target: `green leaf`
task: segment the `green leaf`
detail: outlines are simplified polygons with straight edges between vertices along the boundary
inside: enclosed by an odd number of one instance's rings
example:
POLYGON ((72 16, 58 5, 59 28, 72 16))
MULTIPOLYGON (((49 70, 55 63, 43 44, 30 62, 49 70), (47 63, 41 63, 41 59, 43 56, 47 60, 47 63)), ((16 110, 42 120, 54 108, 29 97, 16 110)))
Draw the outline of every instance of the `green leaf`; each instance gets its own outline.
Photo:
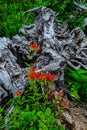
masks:
POLYGON ((62 126, 61 125, 60 130, 65 130, 65 128, 66 127, 62 126))
POLYGON ((31 60, 33 57, 29 55, 27 55, 27 58, 31 60))
POLYGON ((51 114, 51 109, 49 108, 47 108, 45 112, 46 117, 47 116, 50 116, 51 114))
POLYGON ((3 108, 0 107, 0 113, 4 112, 3 111, 3 108))
POLYGON ((30 63, 29 65, 27 62, 23 62, 25 63, 27 67, 30 67, 30 63))
POLYGON ((39 122, 39 130, 48 130, 48 128, 43 122, 39 122))
POLYGON ((26 111, 29 111, 29 104, 26 104, 26 111))
POLYGON ((78 98, 80 98, 79 94, 78 93, 78 89, 81 87, 79 83, 77 81, 72 87, 70 90, 72 94, 78 98))
POLYGON ((29 130, 38 130, 34 127, 30 127, 32 128, 29 128, 29 130))
POLYGON ((37 113, 37 117, 38 117, 42 120, 44 120, 45 116, 44 118, 44 113, 42 111, 38 111, 37 113))
POLYGON ((51 130, 59 130, 59 127, 58 126, 54 126, 54 128, 53 126, 51 130))

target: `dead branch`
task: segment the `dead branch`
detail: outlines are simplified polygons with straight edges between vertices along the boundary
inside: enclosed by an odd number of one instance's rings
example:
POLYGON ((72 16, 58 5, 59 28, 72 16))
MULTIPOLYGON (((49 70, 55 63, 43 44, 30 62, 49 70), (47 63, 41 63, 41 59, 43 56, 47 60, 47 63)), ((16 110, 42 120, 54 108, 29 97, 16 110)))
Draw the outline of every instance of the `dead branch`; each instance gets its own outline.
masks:
POLYGON ((76 60, 71 60, 72 62, 77 63, 83 67, 83 68, 87 70, 87 65, 85 65, 80 62, 76 60))
POLYGON ((85 6, 80 4, 75 1, 74 0, 74 4, 78 7, 84 10, 87 10, 87 6, 86 8, 85 6))
POLYGON ((75 70, 79 70, 81 66, 81 65, 76 66, 74 65, 69 61, 67 61, 67 64, 72 68, 75 70))
POLYGON ((23 17, 26 13, 38 10, 38 9, 44 7, 42 6, 32 9, 30 9, 24 12, 23 15, 23 17))

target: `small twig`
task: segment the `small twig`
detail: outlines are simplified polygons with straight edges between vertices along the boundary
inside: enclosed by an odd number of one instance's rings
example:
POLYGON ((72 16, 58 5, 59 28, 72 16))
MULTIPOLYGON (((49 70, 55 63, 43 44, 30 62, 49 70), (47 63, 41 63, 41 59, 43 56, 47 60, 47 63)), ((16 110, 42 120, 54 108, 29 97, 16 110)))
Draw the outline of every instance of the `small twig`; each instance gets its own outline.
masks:
POLYGON ((66 85, 67 89, 68 89, 72 87, 73 83, 70 83, 67 87, 66 85))
POLYGON ((56 18, 59 14, 59 11, 55 16, 56 18))
POLYGON ((87 60, 87 56, 85 59, 84 57, 76 56, 76 59, 87 60))
POLYGON ((79 70, 81 66, 82 65, 75 66, 69 61, 67 61, 67 64, 71 67, 76 70, 79 70))
POLYGON ((80 103, 81 106, 81 103, 84 107, 85 105, 80 99, 76 97, 72 94, 71 93, 68 89, 69 88, 65 88, 62 90, 64 90, 66 94, 67 94, 71 97, 73 98, 80 103))
POLYGON ((75 1, 74 0, 74 4, 78 7, 82 9, 87 10, 87 6, 86 8, 84 5, 79 4, 75 1))
POLYGON ((76 97, 68 91, 68 94, 73 98, 83 105, 85 104, 80 100, 80 99, 76 97))
POLYGON ((83 54, 86 58, 87 60, 87 55, 83 52, 80 53, 83 54))
POLYGON ((32 9, 28 10, 23 13, 23 17, 26 13, 30 12, 35 11, 40 8, 44 6, 42 6, 32 9))
POLYGON ((87 66, 78 61, 74 60, 70 60, 73 62, 77 63, 81 66, 87 70, 87 66))

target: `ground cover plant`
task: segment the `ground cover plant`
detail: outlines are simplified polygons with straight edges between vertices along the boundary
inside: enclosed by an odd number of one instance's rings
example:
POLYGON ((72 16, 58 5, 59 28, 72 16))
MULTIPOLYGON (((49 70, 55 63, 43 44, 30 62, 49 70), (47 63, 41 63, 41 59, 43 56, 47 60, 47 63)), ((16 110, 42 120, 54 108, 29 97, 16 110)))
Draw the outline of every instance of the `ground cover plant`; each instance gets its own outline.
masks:
POLYGON ((86 103, 87 103, 87 70, 81 69, 77 71, 75 71, 69 68, 66 68, 65 75, 68 75, 66 76, 65 77, 66 86, 70 85, 70 88, 69 88, 73 95, 74 95, 81 100, 86 103), (71 79, 72 77, 72 81, 71 79))
MULTIPOLYGON (((87 17, 87 14, 86 10, 81 11, 77 9, 72 0, 63 0, 61 3, 61 0, 54 0, 54 2, 53 2, 50 0, 35 0, 31 1, 31 0, 0 0, 0 25, 1 23, 0 30, 0 36, 4 36, 12 38, 12 36, 13 36, 18 33, 19 29, 21 28, 23 24, 27 25, 28 23, 28 25, 32 23, 33 23, 33 19, 32 15, 28 13, 29 14, 26 14, 23 18, 23 12, 29 9, 30 9, 40 6, 44 6, 49 7, 54 10, 54 11, 59 12, 58 19, 59 19, 61 23, 62 22, 67 19, 69 24, 70 24, 70 28, 72 28, 76 26, 79 26, 84 29, 83 24, 84 18, 87 17), (72 16, 72 17, 69 16, 73 15, 72 16)), ((86 5, 87 4, 85 0, 82 0, 82 4, 86 5)), ((79 3, 80 1, 80 0, 78 1, 79 3)))
POLYGON ((19 91, 18 90, 15 94, 15 98, 10 100, 6 105, 8 106, 9 105, 11 106, 13 103, 13 112, 11 113, 6 114, 2 108, 0 108, 0 129, 5 130, 3 129, 10 130, 26 130, 45 130, 43 129, 50 130, 56 130, 60 129, 61 130, 65 130, 65 128, 63 125, 59 126, 57 125, 58 119, 59 121, 58 116, 59 118, 62 111, 58 108, 63 107, 65 107, 68 103, 68 101, 64 99, 63 98, 63 92, 61 91, 54 94, 50 94, 49 88, 50 89, 50 83, 51 83, 55 80, 55 76, 54 74, 46 73, 41 73, 35 72, 35 68, 33 67, 31 67, 31 69, 28 75, 30 82, 29 86, 27 88, 23 94, 19 91), (53 112, 53 109, 50 107, 49 107, 51 104, 50 100, 54 102, 55 101, 56 106, 57 104, 58 113, 57 111, 56 116, 53 112), (45 87, 49 89, 46 91, 45 92, 45 87), (6 117, 3 117, 3 113, 4 115, 6 117))

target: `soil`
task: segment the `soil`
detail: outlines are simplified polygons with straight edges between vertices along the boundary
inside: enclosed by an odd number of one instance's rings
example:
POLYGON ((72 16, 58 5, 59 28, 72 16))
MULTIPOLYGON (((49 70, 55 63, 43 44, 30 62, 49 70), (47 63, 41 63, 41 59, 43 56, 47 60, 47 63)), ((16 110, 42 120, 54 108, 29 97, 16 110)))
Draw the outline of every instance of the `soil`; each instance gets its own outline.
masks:
POLYGON ((67 107, 63 114, 63 121, 65 122, 67 129, 68 130, 68 129, 71 130, 87 130, 87 109, 83 108, 78 105, 76 105, 72 103, 70 103, 67 107))

